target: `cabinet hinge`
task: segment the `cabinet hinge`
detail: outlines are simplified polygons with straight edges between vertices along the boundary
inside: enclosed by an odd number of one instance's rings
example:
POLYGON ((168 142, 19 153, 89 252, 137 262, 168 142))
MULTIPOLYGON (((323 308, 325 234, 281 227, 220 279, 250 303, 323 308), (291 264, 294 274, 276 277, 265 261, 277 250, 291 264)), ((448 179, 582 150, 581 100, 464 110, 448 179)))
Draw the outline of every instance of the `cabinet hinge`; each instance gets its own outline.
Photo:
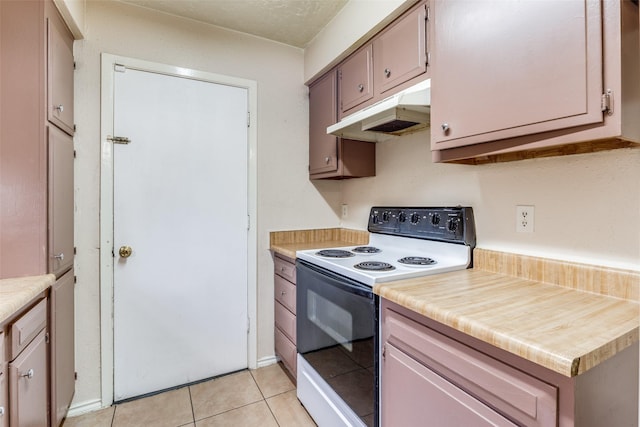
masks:
POLYGON ((77 64, 75 60, 73 63, 73 69, 76 70, 77 68, 77 64))
POLYGON ((601 111, 606 114, 610 116, 613 115, 613 94, 612 90, 608 89, 603 95, 602 93, 601 104, 601 111))
POLYGON ((78 373, 76 372, 74 372, 74 380, 77 380, 78 378, 78 373))
POLYGON ((428 21, 430 20, 430 9, 429 7, 425 5, 426 12, 425 16, 425 20, 428 21))
POLYGON ((382 352, 382 354, 383 360, 386 356, 386 345, 387 344, 383 345, 382 352))
POLYGON ((74 160, 77 156, 77 153, 75 149, 73 152, 73 154, 74 160))
POLYGON ((48 331, 45 335, 45 343, 49 344, 48 343, 50 342, 50 337, 48 331))
POLYGON ((74 275, 74 284, 77 284, 77 276, 74 275))
POLYGON ((107 138, 108 141, 112 141, 115 144, 128 144, 132 141, 127 137, 113 136, 108 135, 107 138))
POLYGON ((77 129, 77 127, 75 123, 73 127, 74 133, 77 129))
POLYGON ((78 254, 77 253, 77 249, 78 248, 74 247, 73 250, 74 255, 78 254))

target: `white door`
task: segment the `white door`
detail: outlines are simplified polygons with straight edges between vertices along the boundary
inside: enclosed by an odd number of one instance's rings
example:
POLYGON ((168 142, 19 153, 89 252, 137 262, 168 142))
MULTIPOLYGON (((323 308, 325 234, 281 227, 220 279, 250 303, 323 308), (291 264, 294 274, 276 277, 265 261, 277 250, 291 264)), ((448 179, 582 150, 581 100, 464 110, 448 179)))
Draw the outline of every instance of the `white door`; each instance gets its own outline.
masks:
POLYGON ((247 89, 196 80, 116 67, 114 98, 114 135, 130 138, 130 144, 114 144, 114 397, 116 401, 247 368, 247 255, 248 145, 247 128, 248 98, 247 89), (119 255, 119 249, 125 246, 133 248, 128 259, 119 255))

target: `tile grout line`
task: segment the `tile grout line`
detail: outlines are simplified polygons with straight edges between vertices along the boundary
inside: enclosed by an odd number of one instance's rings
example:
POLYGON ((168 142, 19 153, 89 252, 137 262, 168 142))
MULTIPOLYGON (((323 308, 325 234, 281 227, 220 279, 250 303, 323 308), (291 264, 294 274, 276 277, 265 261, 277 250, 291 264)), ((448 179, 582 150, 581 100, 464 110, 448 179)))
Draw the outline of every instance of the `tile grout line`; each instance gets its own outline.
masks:
POLYGON ((112 405, 114 408, 111 421, 110 426, 113 427, 115 420, 115 414, 117 409, 117 405, 113 404, 112 405))
POLYGON ((264 393, 260 387, 260 386, 255 378, 252 370, 249 370, 251 377, 256 385, 263 399, 262 400, 266 405, 274 420, 277 426, 280 427, 280 423, 279 423, 277 418, 267 400, 264 393))
POLYGON ((195 414, 191 392, 191 386, 188 386, 188 390, 190 403, 192 413, 193 423, 194 427, 195 427, 196 423, 195 414))

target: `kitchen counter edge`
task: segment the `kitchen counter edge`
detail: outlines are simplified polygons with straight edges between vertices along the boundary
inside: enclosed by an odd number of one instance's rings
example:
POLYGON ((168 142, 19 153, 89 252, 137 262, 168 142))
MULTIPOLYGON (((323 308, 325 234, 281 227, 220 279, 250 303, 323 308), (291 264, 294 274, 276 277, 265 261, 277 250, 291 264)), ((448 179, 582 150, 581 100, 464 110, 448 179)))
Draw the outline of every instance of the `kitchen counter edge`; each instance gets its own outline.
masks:
POLYGON ((56 277, 52 274, 4 279, 0 279, 0 325, 10 318, 16 313, 26 306, 43 292, 52 286, 55 282, 56 277))

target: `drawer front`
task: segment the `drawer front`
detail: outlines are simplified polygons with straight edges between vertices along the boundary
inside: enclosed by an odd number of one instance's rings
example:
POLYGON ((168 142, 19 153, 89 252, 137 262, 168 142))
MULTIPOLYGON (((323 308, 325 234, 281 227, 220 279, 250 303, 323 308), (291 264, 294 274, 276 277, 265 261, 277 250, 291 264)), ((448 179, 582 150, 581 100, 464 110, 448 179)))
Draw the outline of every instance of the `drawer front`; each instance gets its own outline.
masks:
POLYGON ((516 369, 420 324, 390 309, 386 309, 384 313, 385 317, 383 325, 383 340, 395 346, 456 385, 520 424, 530 426, 542 426, 555 425, 557 414, 557 388, 543 382, 516 369))
POLYGON ((20 353, 38 334, 46 326, 47 312, 47 306, 46 299, 42 299, 40 302, 11 325, 11 353, 10 360, 16 358, 20 353))
POLYGON ((277 328, 275 328, 275 352, 280 358, 284 364, 290 371, 295 378, 297 374, 296 351, 296 346, 277 328))
POLYGON ((276 256, 274 261, 275 267, 275 273, 280 276, 286 279, 295 284, 296 280, 296 273, 295 264, 282 258, 276 256))
POLYGON ((294 314, 296 314, 296 289, 294 285, 276 274, 274 285, 275 295, 275 299, 290 311, 294 314))
POLYGON ((281 304, 276 301, 275 304, 275 323, 276 327, 280 329, 288 338, 292 343, 296 344, 296 316, 288 310, 281 304))

